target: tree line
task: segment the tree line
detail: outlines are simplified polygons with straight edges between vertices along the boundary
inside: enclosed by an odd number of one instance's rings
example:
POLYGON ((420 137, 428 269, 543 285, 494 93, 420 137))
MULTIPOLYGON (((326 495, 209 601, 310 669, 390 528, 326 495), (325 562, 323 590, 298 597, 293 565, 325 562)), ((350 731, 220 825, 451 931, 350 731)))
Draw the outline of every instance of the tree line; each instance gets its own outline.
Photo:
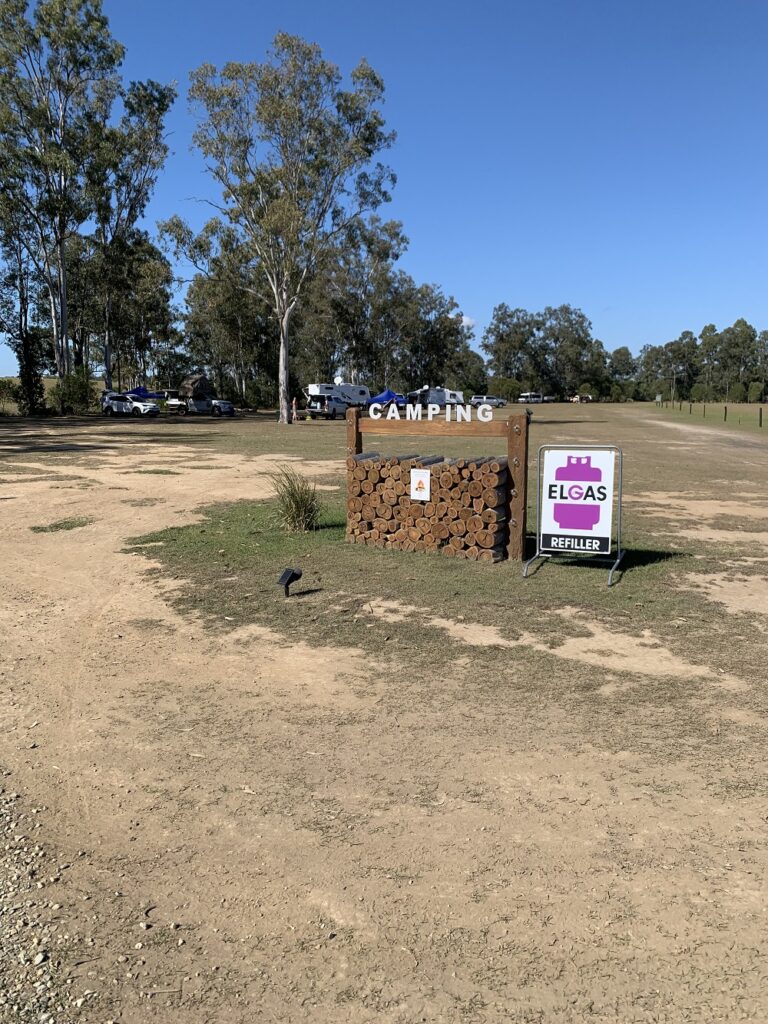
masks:
POLYGON ((494 389, 514 400, 522 392, 536 390, 562 399, 584 394, 613 401, 653 400, 660 394, 664 400, 755 402, 764 400, 768 394, 768 331, 759 332, 742 318, 720 331, 710 323, 697 334, 686 329, 677 339, 662 345, 644 345, 636 358, 625 345, 608 352, 601 341, 593 337, 591 323, 582 311, 566 305, 536 313, 498 305, 482 340, 494 389))
POLYGON ((582 311, 566 305, 534 313, 499 305, 482 340, 483 356, 472 348, 472 329, 455 300, 434 283, 418 282, 397 265, 408 245, 402 224, 379 216, 397 179, 383 157, 394 141, 381 112, 385 84, 364 60, 351 71, 347 83, 315 44, 279 32, 264 62, 205 64, 192 72, 188 98, 195 116, 194 142, 215 185, 214 216, 197 232, 176 214, 148 233, 142 221, 168 154, 165 120, 177 96, 174 84, 123 81, 124 48, 112 36, 98 0, 0 0, 0 332, 19 360, 18 406, 26 413, 45 411, 44 374, 58 379, 52 401, 61 408, 85 406, 92 395, 91 377, 102 373, 108 388, 146 384, 171 388, 193 369, 211 373, 222 395, 253 405, 279 405, 281 419, 288 422, 290 401, 307 381, 343 377, 404 391, 423 384, 515 395, 537 389, 563 398, 579 392, 617 399, 651 397, 668 386, 679 397, 752 396, 765 375, 765 339, 742 321, 721 332, 706 327, 698 338, 687 332, 669 345, 645 348, 636 360, 625 347, 608 354, 582 311))

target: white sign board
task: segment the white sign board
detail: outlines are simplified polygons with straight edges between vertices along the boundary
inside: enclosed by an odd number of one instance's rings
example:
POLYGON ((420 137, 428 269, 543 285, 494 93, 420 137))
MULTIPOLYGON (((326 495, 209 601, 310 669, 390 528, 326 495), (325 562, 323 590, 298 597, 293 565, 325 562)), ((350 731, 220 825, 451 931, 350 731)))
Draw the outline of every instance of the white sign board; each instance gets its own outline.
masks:
POLYGON ((610 554, 612 547, 612 525, 614 498, 615 451, 602 449, 544 449, 541 476, 541 501, 538 542, 540 551, 554 553, 610 554))
POLYGON ((411 469, 410 474, 410 499, 425 502, 430 500, 431 476, 429 469, 411 469))

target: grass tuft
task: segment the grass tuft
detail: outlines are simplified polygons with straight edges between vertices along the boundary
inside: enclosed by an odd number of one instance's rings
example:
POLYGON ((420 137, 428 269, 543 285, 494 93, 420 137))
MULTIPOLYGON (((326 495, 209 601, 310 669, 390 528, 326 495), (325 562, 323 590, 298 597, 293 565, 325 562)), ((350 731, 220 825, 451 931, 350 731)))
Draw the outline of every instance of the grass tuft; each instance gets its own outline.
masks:
POLYGON ((33 526, 30 527, 31 531, 37 533, 48 533, 72 530, 80 528, 91 524, 96 521, 90 517, 81 516, 63 519, 49 524, 33 526))
POLYGON ((289 467, 284 467, 269 476, 276 490, 276 501, 275 520, 286 531, 296 533, 316 531, 323 507, 318 496, 315 484, 289 467))

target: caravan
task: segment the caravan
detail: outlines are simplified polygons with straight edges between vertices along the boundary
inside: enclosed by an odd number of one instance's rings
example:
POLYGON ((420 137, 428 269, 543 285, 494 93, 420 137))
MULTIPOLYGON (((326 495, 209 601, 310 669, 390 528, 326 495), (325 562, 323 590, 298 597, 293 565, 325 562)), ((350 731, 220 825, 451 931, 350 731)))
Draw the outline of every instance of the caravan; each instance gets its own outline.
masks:
POLYGON ((419 389, 408 394, 408 403, 414 405, 420 405, 424 407, 431 404, 444 408, 450 405, 465 405, 463 392, 447 389, 443 387, 430 388, 426 385, 419 389))
POLYGON ((339 382, 334 384, 316 383, 308 385, 303 391, 306 398, 308 407, 324 403, 318 400, 334 399, 350 407, 365 407, 369 402, 371 397, 369 388, 356 384, 339 382))

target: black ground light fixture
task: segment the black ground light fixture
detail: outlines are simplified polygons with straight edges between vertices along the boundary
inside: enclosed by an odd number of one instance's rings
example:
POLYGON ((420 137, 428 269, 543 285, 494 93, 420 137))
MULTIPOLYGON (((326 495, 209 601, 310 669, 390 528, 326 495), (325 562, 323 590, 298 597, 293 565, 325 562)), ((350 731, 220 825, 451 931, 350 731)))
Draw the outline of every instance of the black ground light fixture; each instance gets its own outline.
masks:
POLYGON ((302 569, 296 569, 286 568, 279 579, 278 584, 284 587, 285 597, 289 598, 289 587, 296 582, 302 577, 302 569))

